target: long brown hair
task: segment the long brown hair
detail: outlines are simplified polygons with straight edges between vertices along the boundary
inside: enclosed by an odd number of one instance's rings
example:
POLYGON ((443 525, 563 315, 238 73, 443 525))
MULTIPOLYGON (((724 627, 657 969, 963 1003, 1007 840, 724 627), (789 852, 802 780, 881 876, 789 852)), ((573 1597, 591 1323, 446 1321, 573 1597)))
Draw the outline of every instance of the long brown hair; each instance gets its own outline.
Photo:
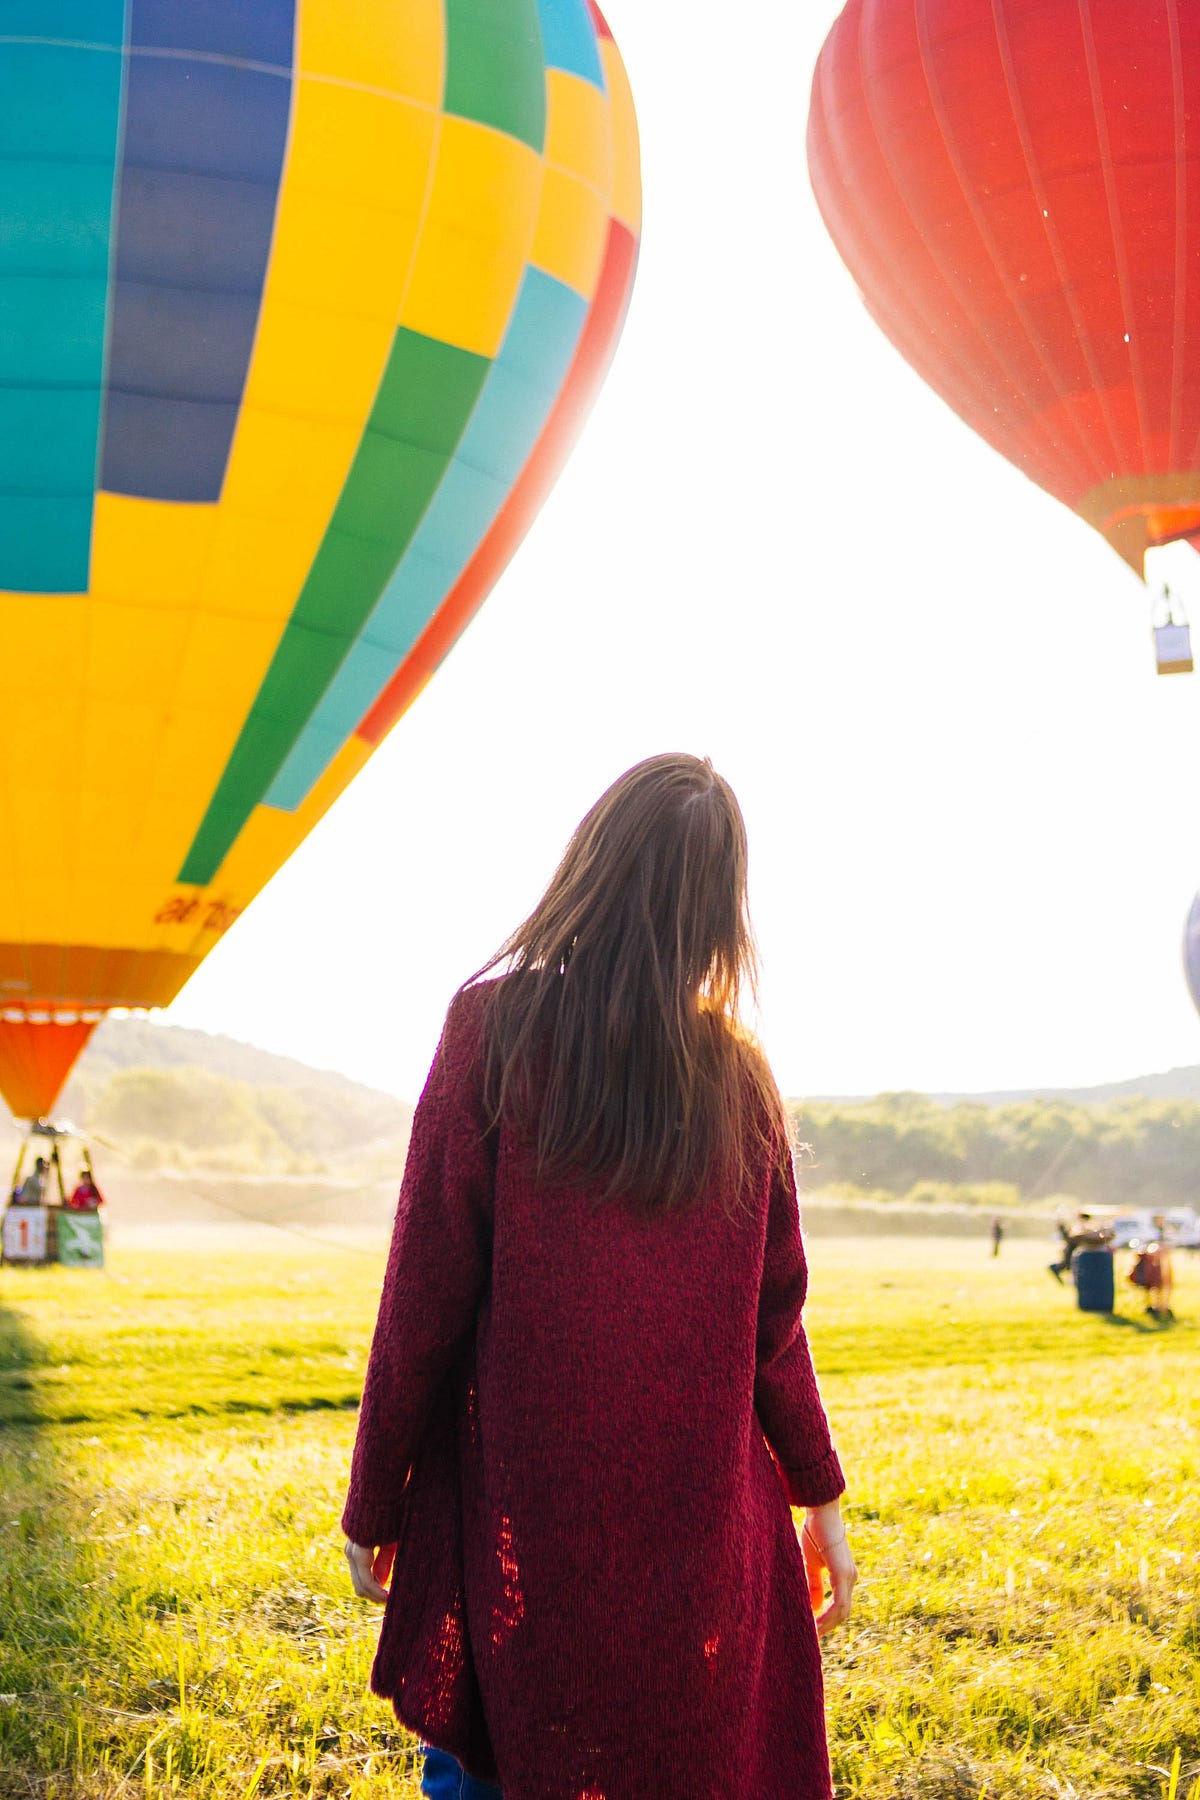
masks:
POLYGON ((608 1199, 623 1196, 650 1208, 679 1206, 717 1178, 736 1208, 769 1140, 787 1155, 782 1104, 766 1062, 739 1024, 739 1001, 756 980, 755 951, 746 908, 746 832, 737 799, 707 759, 668 753, 640 762, 615 781, 580 822, 540 903, 471 982, 504 968, 504 978, 485 982, 484 1093, 494 1123, 505 1119, 535 1149, 541 1177, 586 1184, 608 1199))

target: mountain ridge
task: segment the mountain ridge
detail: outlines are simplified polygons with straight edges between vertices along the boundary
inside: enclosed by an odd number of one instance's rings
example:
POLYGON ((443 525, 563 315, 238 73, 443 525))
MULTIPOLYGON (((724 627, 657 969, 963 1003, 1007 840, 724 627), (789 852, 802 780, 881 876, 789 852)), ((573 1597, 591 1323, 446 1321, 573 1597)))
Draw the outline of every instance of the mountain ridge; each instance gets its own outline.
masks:
MULTIPOLYGON (((122 1069, 140 1066, 174 1069, 197 1067, 258 1086, 308 1088, 317 1084, 366 1099, 412 1106, 412 1101, 357 1081, 334 1069, 322 1069, 227 1036, 135 1016, 103 1020, 80 1061, 79 1072, 85 1079, 102 1080, 122 1069)), ((930 1093, 927 1097, 944 1106, 965 1102, 999 1106, 1033 1099, 1057 1099, 1074 1104, 1102 1104, 1121 1098, 1200 1100, 1200 1067, 1199 1063, 1084 1087, 1049 1085, 1001 1090, 930 1093)), ((809 1094, 802 1098, 827 1104, 866 1104, 874 1095, 809 1094)))
POLYGON ((335 1069, 321 1069, 277 1052, 268 1051, 234 1038, 137 1016, 107 1018, 100 1023, 77 1065, 77 1074, 85 1080, 104 1080, 113 1074, 133 1067, 176 1069, 195 1067, 257 1086, 302 1088, 325 1083, 347 1094, 404 1105, 410 1104, 397 1095, 354 1080, 335 1069))
POLYGON ((253 1177, 366 1177, 391 1173, 403 1165, 413 1110, 409 1103, 332 1070, 318 1070, 298 1060, 223 1036, 130 1016, 102 1021, 54 1106, 55 1120, 119 1155, 130 1168, 253 1177))
MULTIPOLYGON (((1200 1065, 1186 1065, 1103 1084, 1081 1087, 1055 1085, 1015 1089, 968 1092, 927 1093, 924 1097, 940 1105, 952 1106, 960 1103, 999 1106, 1035 1100, 1057 1100, 1076 1105, 1101 1105, 1125 1098, 1200 1101, 1200 1065)), ((845 1105, 867 1105, 876 1095, 813 1095, 803 1097, 810 1103, 845 1105)))

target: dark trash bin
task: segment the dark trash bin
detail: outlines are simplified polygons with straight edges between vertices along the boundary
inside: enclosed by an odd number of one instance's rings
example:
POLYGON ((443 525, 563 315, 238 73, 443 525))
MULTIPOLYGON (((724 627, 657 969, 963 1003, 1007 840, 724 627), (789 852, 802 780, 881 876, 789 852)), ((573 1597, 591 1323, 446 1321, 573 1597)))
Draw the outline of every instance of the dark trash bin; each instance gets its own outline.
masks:
POLYGON ((1112 1250, 1107 1248, 1079 1248, 1072 1259, 1072 1272, 1076 1288, 1078 1310, 1088 1312, 1110 1313, 1114 1310, 1115 1292, 1114 1259, 1112 1250))

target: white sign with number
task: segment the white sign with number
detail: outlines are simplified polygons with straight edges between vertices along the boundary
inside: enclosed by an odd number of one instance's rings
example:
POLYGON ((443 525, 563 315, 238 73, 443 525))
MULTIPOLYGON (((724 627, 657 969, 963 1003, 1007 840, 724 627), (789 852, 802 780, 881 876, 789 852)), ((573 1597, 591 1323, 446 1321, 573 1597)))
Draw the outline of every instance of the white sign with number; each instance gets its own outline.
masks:
POLYGON ((46 1255, 47 1223, 46 1209, 41 1207, 11 1206, 5 1214, 3 1222, 3 1255, 7 1262, 42 1262, 46 1255))

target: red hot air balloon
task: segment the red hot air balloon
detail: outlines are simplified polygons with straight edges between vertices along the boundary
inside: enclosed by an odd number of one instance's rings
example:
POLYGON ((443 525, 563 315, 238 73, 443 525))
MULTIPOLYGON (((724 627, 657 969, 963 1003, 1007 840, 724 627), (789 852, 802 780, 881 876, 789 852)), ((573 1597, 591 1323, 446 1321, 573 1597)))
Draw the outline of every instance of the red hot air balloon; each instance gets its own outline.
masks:
POLYGON ((1094 526, 1140 575, 1146 548, 1200 535, 1200 8, 1161 0, 849 0, 824 45, 814 78, 808 140, 810 175, 825 222, 873 317, 909 362, 967 423, 1028 476, 1094 526))

